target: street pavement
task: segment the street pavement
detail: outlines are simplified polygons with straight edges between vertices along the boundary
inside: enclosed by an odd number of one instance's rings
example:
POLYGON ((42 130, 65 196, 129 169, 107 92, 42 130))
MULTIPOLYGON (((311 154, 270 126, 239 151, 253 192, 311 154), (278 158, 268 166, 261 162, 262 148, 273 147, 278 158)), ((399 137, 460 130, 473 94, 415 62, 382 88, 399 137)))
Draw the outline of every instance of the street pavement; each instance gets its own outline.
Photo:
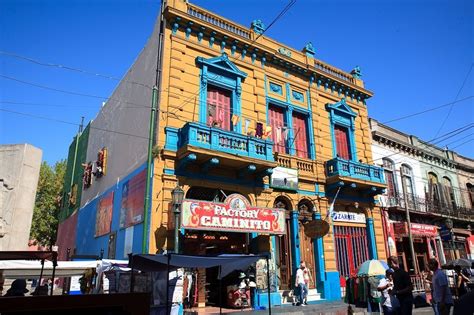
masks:
MULTIPOLYGON (((293 314, 291 315, 316 314, 341 315, 348 315, 348 305, 342 302, 326 302, 320 301, 304 306, 287 306, 273 307, 271 311, 274 314, 293 314)), ((237 313, 248 315, 261 315, 268 314, 269 310, 235 310, 223 309, 221 313, 228 313, 233 314, 237 313)), ((204 314, 208 315, 215 314, 219 314, 219 308, 209 309, 211 308, 206 308, 206 310, 202 309, 195 312, 187 313, 190 314, 204 314)), ((431 307, 424 307, 413 309, 413 314, 433 314, 433 311, 431 307)), ((369 314, 366 309, 352 307, 354 314, 369 314)))

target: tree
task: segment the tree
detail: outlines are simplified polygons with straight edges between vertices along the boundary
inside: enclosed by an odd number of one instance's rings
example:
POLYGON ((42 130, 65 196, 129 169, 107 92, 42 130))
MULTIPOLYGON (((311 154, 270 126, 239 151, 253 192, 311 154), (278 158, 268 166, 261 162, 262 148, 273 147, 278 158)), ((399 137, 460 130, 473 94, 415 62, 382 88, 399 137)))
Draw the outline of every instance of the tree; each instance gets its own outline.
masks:
POLYGON ((42 163, 40 170, 40 175, 38 184, 32 223, 30 234, 30 238, 34 240, 40 245, 51 248, 55 244, 58 225, 58 216, 61 205, 61 200, 64 178, 67 164, 65 160, 61 160, 52 167, 45 162, 42 163))

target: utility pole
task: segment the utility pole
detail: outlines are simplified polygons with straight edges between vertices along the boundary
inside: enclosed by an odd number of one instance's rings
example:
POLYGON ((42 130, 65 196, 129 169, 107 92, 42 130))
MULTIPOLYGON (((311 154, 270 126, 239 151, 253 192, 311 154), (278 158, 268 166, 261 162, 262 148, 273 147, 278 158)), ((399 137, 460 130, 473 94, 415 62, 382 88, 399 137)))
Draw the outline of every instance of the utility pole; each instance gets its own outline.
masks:
POLYGON ((403 192, 404 204, 405 211, 406 215, 407 225, 410 249, 411 254, 414 268, 415 270, 415 274, 419 274, 418 266, 415 254, 412 235, 411 226, 410 215, 408 207, 408 201, 405 183, 403 175, 403 167, 401 167, 400 170, 401 179, 403 192))
POLYGON ((155 128, 156 117, 157 107, 157 98, 158 90, 156 86, 154 86, 152 92, 152 103, 150 116, 148 145, 147 166, 146 189, 145 193, 144 212, 143 228, 142 251, 143 254, 147 254, 148 252, 147 244, 149 236, 148 232, 149 218, 149 210, 151 202, 150 198, 153 170, 152 170, 154 158, 152 152, 153 151, 155 128))

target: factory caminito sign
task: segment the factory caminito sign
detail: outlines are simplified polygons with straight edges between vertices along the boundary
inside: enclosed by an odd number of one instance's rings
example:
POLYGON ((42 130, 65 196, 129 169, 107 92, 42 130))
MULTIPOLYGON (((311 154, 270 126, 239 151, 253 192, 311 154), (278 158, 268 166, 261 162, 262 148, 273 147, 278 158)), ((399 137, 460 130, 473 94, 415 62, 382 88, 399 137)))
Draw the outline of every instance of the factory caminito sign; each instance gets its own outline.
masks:
POLYGON ((190 200, 186 199, 183 201, 181 215, 182 228, 196 230, 200 230, 223 231, 249 233, 255 232, 273 234, 285 234, 285 214, 284 209, 272 209, 268 208, 252 207, 246 198, 238 194, 232 194, 227 197, 224 203, 218 203, 206 201, 194 200, 190 200))

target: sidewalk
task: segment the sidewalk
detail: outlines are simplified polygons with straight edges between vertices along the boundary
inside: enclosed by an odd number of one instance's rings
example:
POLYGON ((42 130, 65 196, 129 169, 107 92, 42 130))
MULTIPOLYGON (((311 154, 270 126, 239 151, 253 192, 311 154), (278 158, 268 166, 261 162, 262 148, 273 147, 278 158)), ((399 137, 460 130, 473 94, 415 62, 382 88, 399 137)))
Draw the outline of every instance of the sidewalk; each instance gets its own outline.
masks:
MULTIPOLYGON (((304 306, 294 306, 288 305, 272 307, 271 312, 274 314, 292 314, 296 315, 311 314, 340 315, 347 315, 348 305, 342 302, 333 302, 335 301, 327 302, 323 300, 304 306)), ((264 315, 270 312, 267 310, 235 310, 223 309, 222 313, 235 315, 239 313, 247 315, 264 315)), ((215 314, 219 314, 219 308, 211 308, 207 307, 206 309, 194 309, 196 314, 203 314, 208 315, 215 314)), ((433 314, 431 307, 424 307, 422 308, 413 309, 413 314, 433 314)), ((368 314, 365 309, 351 307, 355 314, 368 314)))

